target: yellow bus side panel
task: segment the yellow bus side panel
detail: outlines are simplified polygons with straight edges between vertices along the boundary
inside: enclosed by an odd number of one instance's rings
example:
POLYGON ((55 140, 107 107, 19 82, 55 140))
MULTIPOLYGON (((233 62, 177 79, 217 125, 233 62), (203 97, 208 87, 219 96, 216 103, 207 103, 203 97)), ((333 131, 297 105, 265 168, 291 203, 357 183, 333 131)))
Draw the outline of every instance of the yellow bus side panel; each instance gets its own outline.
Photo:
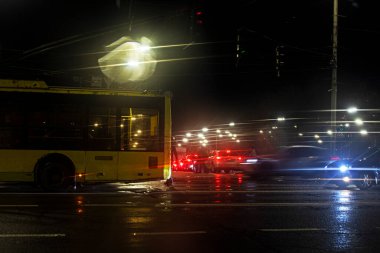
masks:
POLYGON ((119 152, 119 159, 118 180, 131 180, 154 179, 163 179, 163 174, 164 160, 163 153, 157 152, 119 152), (157 161, 157 165, 153 166, 152 160, 157 161), (151 168, 149 168, 149 160, 151 160, 151 168))
POLYGON ((1 150, 0 153, 0 181, 30 181, 30 182, 34 180, 34 176, 33 174, 35 165, 40 158, 49 153, 60 153, 65 155, 72 160, 76 168, 77 172, 84 172, 84 151, 57 151, 35 150, 1 150))
POLYGON ((110 151, 86 151, 86 162, 85 181, 106 181, 117 180, 118 152, 110 151))

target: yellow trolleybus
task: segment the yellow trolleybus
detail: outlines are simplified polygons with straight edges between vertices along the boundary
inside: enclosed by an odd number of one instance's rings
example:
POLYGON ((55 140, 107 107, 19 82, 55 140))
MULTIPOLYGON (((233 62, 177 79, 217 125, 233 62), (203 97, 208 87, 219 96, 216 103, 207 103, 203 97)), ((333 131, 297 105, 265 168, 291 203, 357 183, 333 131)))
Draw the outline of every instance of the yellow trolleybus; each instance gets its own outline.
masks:
POLYGON ((171 98, 170 93, 160 94, 161 93, 85 88, 49 87, 42 81, 0 80, 0 181, 27 182, 32 182, 46 190, 64 189, 77 183, 149 180, 171 180, 171 98))

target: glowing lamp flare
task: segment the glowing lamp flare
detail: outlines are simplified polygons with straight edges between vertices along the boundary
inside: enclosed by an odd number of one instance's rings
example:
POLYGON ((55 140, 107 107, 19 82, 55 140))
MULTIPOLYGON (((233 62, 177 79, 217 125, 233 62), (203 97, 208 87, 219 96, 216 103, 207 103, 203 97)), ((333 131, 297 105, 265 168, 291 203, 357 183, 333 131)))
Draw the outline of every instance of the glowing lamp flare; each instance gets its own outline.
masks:
POLYGON ((111 82, 122 83, 139 81, 143 81, 149 78, 154 73, 157 63, 155 55, 150 46, 152 44, 150 40, 144 37, 143 36, 140 42, 133 41, 128 37, 123 37, 106 47, 110 50, 110 52, 98 60, 101 71, 108 77, 111 82))
POLYGON ((348 169, 349 168, 345 165, 341 165, 343 166, 339 166, 341 167, 339 168, 342 173, 346 172, 348 169))

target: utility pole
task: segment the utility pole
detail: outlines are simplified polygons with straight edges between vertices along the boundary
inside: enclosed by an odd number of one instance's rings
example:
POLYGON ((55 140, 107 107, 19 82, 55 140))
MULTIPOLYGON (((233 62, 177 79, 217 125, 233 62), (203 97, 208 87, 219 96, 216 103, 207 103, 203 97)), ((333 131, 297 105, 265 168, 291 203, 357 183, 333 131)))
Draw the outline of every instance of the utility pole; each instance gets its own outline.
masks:
POLYGON ((132 12, 133 4, 133 0, 129 0, 128 15, 128 19, 129 25, 128 29, 130 33, 132 30, 133 15, 132 12))
POLYGON ((236 60, 235 65, 237 71, 238 69, 238 67, 241 55, 239 54, 241 53, 240 50, 240 29, 237 30, 236 45, 236 60))
MULTIPOLYGON (((128 31, 131 32, 132 30, 133 14, 132 15, 133 4, 133 0, 129 0, 128 3, 128 31)), ((115 0, 116 7, 120 9, 122 7, 121 0, 115 0)), ((124 4, 123 5, 124 7, 124 4)))
POLYGON ((331 145, 331 149, 332 155, 335 155, 336 149, 336 121, 337 99, 337 70, 338 66, 337 64, 338 30, 338 0, 334 0, 333 11, 333 26, 332 49, 332 58, 331 62, 332 66, 332 70, 331 91, 331 126, 333 134, 332 137, 331 145))
POLYGON ((280 45, 277 45, 275 49, 275 63, 276 75, 279 79, 280 75, 280 70, 282 65, 284 64, 283 59, 284 53, 283 55, 283 50, 284 46, 280 45))

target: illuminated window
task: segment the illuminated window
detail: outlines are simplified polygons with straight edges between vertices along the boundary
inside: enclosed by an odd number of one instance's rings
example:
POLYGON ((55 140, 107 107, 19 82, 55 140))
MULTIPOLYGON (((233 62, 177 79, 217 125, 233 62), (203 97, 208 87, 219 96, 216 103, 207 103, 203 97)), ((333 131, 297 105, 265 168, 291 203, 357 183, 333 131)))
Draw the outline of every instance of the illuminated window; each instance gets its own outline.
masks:
POLYGON ((159 119, 157 110, 134 108, 122 108, 121 113, 121 120, 125 126, 120 130, 121 134, 121 150, 150 150, 154 151, 159 150, 159 119))

